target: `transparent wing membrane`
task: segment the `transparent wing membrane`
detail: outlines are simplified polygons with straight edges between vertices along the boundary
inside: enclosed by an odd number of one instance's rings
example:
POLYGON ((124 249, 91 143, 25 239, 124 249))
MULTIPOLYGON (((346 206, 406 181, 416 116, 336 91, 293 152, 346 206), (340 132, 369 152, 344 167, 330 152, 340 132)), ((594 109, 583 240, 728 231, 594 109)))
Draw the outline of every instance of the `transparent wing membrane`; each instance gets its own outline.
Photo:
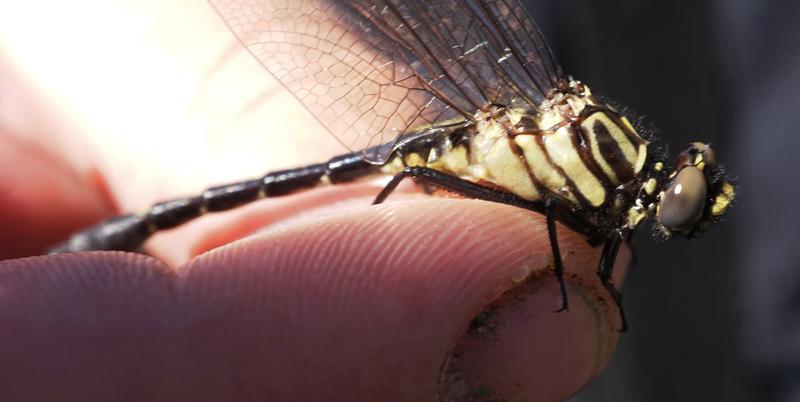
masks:
MULTIPOLYGON (((210 0, 212 5, 241 42, 264 67, 302 102, 305 107, 349 150, 356 151, 393 141, 408 132, 430 132, 441 125, 451 126, 459 119, 469 121, 478 110, 493 104, 535 110, 550 89, 556 86, 563 75, 537 27, 517 1, 415 1, 229 0, 210 0)), ((369 159, 377 164, 386 161, 392 146, 377 147, 369 159)))
POLYGON ((116 216, 79 232, 50 251, 59 252, 98 250, 138 250, 152 234, 173 228, 208 213, 225 211, 265 198, 284 196, 326 184, 346 183, 379 174, 393 175, 374 201, 383 203, 404 179, 413 178, 425 188, 441 189, 468 197, 506 204, 538 212, 545 215, 555 274, 562 295, 560 311, 569 309, 565 273, 558 242, 556 221, 583 235, 591 245, 604 244, 596 275, 620 311, 621 332, 627 328, 620 294, 611 282, 617 251, 641 222, 653 218, 661 235, 693 237, 721 218, 735 198, 735 185, 726 180, 710 146, 696 141, 678 157, 673 172, 647 148, 650 141, 641 137, 626 118, 591 93, 587 86, 564 76, 541 32, 517 0, 209 0, 244 47, 320 121, 350 151, 318 163, 265 173, 262 177, 211 187, 196 195, 156 203, 145 212, 116 216))

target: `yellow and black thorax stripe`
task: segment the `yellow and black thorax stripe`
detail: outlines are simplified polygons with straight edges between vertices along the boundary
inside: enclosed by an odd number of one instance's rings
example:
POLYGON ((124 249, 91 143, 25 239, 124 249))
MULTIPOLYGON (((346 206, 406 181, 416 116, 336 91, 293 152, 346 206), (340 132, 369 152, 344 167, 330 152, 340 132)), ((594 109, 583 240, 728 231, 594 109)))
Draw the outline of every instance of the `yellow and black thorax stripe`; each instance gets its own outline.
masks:
POLYGON ((386 173, 395 173, 405 166, 424 166, 452 174, 471 181, 500 188, 530 201, 540 201, 546 196, 556 196, 581 209, 598 209, 606 207, 621 186, 635 187, 647 157, 648 142, 640 136, 628 120, 610 107, 597 101, 584 85, 580 94, 564 93, 555 94, 544 103, 536 115, 522 110, 496 107, 476 115, 475 124, 465 128, 455 136, 449 136, 433 147, 397 153, 395 160, 383 167, 386 173))

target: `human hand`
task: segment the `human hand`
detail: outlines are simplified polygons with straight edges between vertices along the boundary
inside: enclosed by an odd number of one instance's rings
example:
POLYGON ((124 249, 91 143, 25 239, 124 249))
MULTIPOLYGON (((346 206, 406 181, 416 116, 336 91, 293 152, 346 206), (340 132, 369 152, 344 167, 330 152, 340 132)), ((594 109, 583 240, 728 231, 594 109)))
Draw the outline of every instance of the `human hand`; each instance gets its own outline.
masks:
MULTIPOLYGON (((572 303, 570 312, 553 313, 560 304, 543 218, 534 213, 483 201, 434 199, 416 194, 391 198, 403 201, 369 206, 378 188, 368 183, 308 192, 205 218, 151 239, 146 248, 159 260, 134 254, 96 253, 9 260, 1 263, 0 344, 3 400, 177 400, 409 400, 462 399, 467 396, 559 401, 578 391, 602 370, 614 349, 619 324, 616 310, 594 274, 599 252, 561 226, 560 237, 572 303), (228 243, 260 227, 266 228, 245 240, 228 243)), ((25 115, 33 130, 3 130, 1 168, 7 188, 0 213, 5 257, 30 253, 84 224, 115 211, 142 208, 159 199, 191 193, 217 181, 250 177, 264 170, 323 160, 334 146, 304 136, 322 132, 291 97, 267 90, 265 96, 241 96, 240 82, 263 83, 265 73, 251 66, 236 71, 243 60, 231 55, 232 63, 214 73, 210 90, 195 90, 205 97, 191 117, 226 123, 242 114, 233 128, 186 134, 197 143, 167 138, 180 123, 163 123, 122 99, 116 104, 129 116, 148 123, 149 131, 120 119, 118 130, 103 130, 101 137, 51 126, 65 116, 48 102, 25 115), (126 146, 125 134, 153 147, 156 158, 126 146), (211 161, 194 159, 206 149, 225 149, 211 161), (76 163, 71 144, 91 144, 76 163), (297 125, 290 128, 262 126, 275 120, 297 125), (260 101, 252 112, 240 104, 256 98, 260 101), (209 165, 226 171, 221 178, 209 165)), ((14 81, 15 99, 41 105, 23 78, 14 81)), ((170 98, 168 86, 161 85, 156 96, 170 98)), ((72 126, 102 128, 103 123, 80 123, 72 126)))

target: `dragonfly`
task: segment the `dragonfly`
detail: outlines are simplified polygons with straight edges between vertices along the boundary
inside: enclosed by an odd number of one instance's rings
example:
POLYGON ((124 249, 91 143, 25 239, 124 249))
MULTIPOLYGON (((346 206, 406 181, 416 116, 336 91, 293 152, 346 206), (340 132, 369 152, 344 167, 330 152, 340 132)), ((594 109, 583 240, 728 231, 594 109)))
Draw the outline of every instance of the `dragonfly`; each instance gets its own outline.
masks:
POLYGON ((200 194, 156 203, 146 211, 115 216, 77 233, 50 251, 55 253, 103 250, 137 251, 150 236, 212 212, 228 210, 266 197, 278 197, 321 186, 363 180, 379 175, 392 176, 373 202, 382 204, 405 178, 411 178, 429 194, 439 190, 535 211, 545 216, 555 275, 561 294, 560 312, 569 308, 556 222, 582 235, 591 246, 603 247, 596 274, 618 307, 623 332, 627 327, 620 293, 610 281, 618 249, 644 221, 652 220, 657 237, 696 237, 725 215, 737 192, 709 144, 693 142, 668 165, 657 139, 632 123, 630 118, 562 69, 536 23, 517 0, 450 0, 433 2, 409 0, 210 0, 210 5, 254 58, 310 111, 315 118, 351 152, 312 165, 270 172, 258 178, 208 188, 200 194))

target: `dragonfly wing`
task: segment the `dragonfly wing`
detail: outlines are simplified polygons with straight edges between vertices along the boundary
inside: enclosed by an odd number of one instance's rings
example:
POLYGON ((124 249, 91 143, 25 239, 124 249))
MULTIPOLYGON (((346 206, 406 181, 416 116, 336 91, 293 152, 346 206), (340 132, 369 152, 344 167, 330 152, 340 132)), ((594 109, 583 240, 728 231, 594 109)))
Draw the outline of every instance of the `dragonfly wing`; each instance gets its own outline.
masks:
POLYGON ((429 129, 441 124, 452 125, 456 119, 470 120, 478 110, 493 104, 535 110, 563 75, 535 24, 516 0, 496 1, 441 0, 432 2, 393 0, 384 1, 264 0, 209 0, 213 7, 248 51, 279 81, 347 148, 354 151, 373 147, 368 159, 376 164, 385 161, 393 146, 375 147, 381 144, 394 142, 404 133, 429 129))

